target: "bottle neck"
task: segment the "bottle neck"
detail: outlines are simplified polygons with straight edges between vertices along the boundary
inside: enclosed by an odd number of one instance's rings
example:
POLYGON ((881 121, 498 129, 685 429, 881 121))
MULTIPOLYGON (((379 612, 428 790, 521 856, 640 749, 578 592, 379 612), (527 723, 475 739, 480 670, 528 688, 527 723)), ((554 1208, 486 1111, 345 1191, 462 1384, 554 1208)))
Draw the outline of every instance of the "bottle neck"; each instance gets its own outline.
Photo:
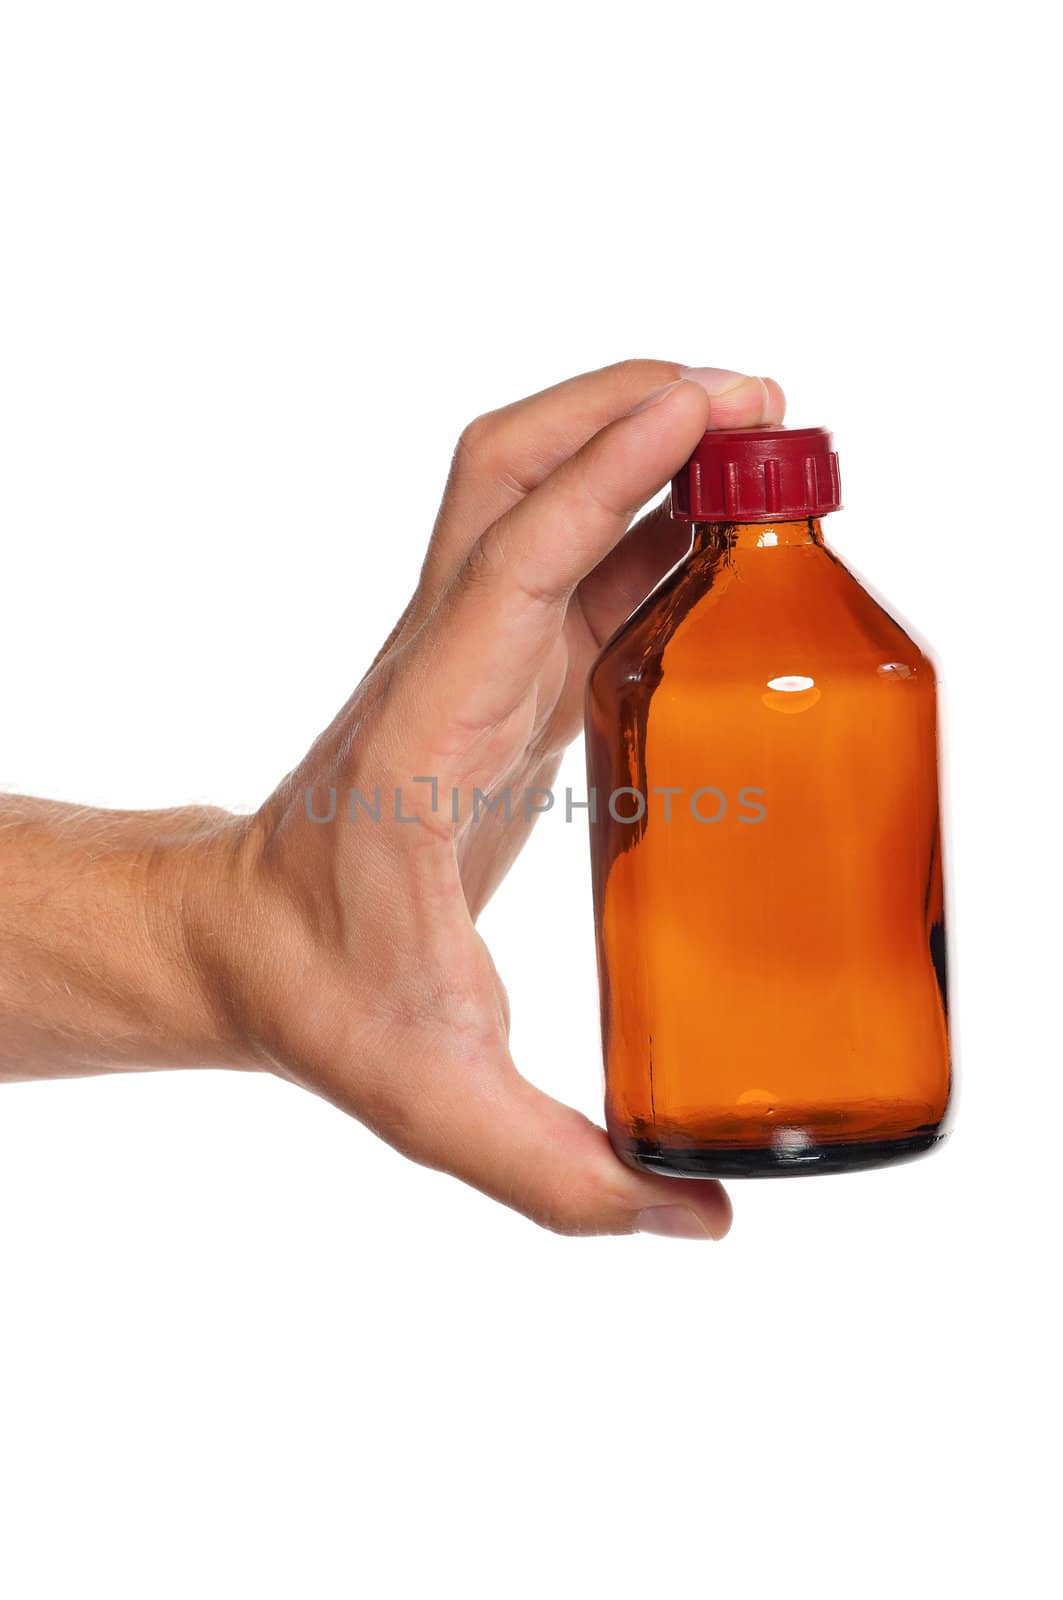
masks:
POLYGON ((711 560, 732 559, 737 555, 796 546, 822 547, 824 542, 820 520, 817 516, 797 519, 753 522, 694 522, 690 557, 708 556, 711 560))

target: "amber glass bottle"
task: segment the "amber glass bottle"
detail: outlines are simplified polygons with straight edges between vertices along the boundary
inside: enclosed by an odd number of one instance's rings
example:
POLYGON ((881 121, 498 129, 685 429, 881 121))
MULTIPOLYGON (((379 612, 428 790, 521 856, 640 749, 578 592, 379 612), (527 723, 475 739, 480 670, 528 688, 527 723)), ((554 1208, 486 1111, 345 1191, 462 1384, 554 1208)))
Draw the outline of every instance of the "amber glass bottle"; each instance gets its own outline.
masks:
POLYGON ((922 1154, 943 1139, 950 1088, 935 668, 925 649, 867 592, 824 542, 819 517, 841 505, 830 433, 813 428, 709 432, 672 488, 672 514, 692 524, 690 552, 603 650, 590 676, 587 707, 589 781, 597 801, 591 836, 610 1137, 626 1161, 657 1172, 695 1177, 831 1172, 878 1165, 922 1154))

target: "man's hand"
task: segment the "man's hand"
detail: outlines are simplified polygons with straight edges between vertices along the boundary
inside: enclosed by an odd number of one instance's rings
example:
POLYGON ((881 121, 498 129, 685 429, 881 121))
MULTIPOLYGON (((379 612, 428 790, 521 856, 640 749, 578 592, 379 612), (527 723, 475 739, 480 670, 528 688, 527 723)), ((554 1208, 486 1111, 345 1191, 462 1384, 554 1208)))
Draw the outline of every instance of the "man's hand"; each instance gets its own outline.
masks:
POLYGON ((269 1069, 326 1096, 416 1161, 446 1170, 551 1228, 567 1233, 648 1231, 720 1238, 729 1225, 730 1207, 720 1185, 658 1178, 625 1167, 599 1127, 529 1085, 509 1055, 506 992, 476 928, 476 917, 518 853, 532 824, 517 805, 509 821, 472 800, 551 785, 563 750, 580 729, 586 674, 601 645, 683 553, 687 541, 662 507, 631 527, 636 512, 673 476, 707 426, 746 426, 782 420, 783 396, 774 382, 641 360, 586 375, 477 420, 462 435, 415 596, 364 681, 307 756, 252 819, 209 815, 133 854, 162 969, 181 972, 196 1025, 185 1056, 269 1069), (353 824, 347 812, 352 790, 362 799, 353 824))

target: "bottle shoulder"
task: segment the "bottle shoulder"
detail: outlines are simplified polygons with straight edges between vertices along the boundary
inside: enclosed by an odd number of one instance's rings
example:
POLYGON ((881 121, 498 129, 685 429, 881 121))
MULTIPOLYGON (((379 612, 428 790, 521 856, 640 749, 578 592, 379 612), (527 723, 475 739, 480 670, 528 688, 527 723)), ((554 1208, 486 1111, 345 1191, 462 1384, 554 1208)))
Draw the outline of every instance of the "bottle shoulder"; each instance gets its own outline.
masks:
POLYGON ((589 694, 614 694, 626 684, 656 687, 663 677, 760 680, 765 676, 814 676, 816 671, 885 674, 934 682, 937 668, 930 647, 830 548, 821 543, 755 552, 741 560, 707 569, 691 562, 675 569, 606 644, 591 670, 589 694))

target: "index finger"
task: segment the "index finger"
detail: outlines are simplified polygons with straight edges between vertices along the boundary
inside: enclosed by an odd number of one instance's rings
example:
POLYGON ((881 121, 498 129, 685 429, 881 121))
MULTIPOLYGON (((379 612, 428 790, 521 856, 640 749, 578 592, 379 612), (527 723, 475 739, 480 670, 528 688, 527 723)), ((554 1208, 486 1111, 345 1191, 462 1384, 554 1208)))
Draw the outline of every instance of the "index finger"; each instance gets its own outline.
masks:
POLYGON ((629 360, 577 376, 478 418, 465 429, 457 449, 422 574, 421 615, 452 580, 483 530, 535 489, 609 423, 625 415, 651 394, 682 377, 690 378, 709 396, 709 427, 753 426, 781 421, 786 404, 781 390, 775 381, 715 367, 687 367, 661 360, 629 360))
POLYGON ((610 424, 481 535, 452 586, 413 644, 406 672, 392 691, 405 701, 404 725, 423 741, 450 748, 454 754, 476 748, 479 733, 503 724, 526 699, 561 632, 569 596, 623 536, 635 511, 662 487, 687 457, 705 429, 710 404, 699 384, 678 380, 643 407, 610 424))

